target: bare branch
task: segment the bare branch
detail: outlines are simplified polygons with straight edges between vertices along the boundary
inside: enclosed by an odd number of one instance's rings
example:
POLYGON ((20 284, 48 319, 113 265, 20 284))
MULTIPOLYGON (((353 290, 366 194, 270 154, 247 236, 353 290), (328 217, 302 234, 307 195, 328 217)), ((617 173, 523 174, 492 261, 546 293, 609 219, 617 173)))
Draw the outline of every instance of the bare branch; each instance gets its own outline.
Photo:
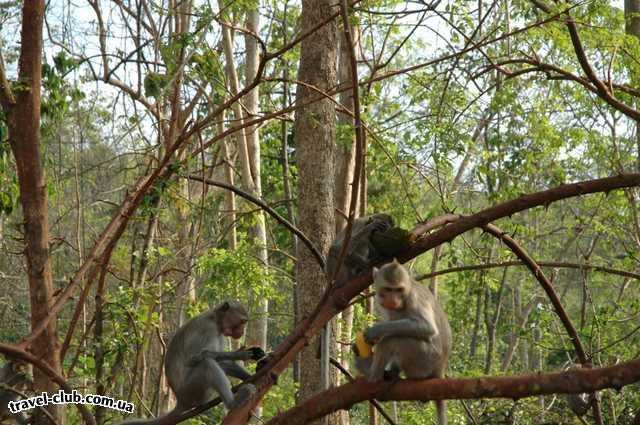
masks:
POLYGON ((303 242, 316 258, 321 268, 325 268, 325 259, 316 246, 309 240, 307 236, 303 233, 286 219, 279 214, 265 202, 249 193, 229 184, 208 179, 193 175, 192 175, 182 177, 192 180, 201 182, 209 185, 218 187, 229 190, 260 207, 262 209, 281 224, 287 228, 299 238, 303 242))
POLYGON ((394 382, 368 383, 363 377, 351 383, 322 392, 272 419, 266 424, 273 425, 284 424, 288 425, 305 424, 340 409, 347 409, 359 402, 375 398, 381 400, 411 400, 426 401, 446 399, 464 399, 497 398, 517 399, 532 396, 548 394, 567 393, 575 394, 612 388, 617 390, 640 380, 640 358, 613 366, 597 369, 576 369, 559 373, 542 374, 538 373, 508 377, 491 377, 456 379, 401 380, 394 382))
MULTIPOLYGON (((26 351, 14 345, 0 343, 0 351, 9 357, 19 359, 34 365, 37 368, 49 377, 52 381, 56 383, 66 392, 70 393, 74 390, 69 385, 65 379, 46 363, 42 360, 26 351)), ((85 423, 91 425, 95 425, 96 423, 93 416, 84 404, 77 403, 76 405, 85 423)))

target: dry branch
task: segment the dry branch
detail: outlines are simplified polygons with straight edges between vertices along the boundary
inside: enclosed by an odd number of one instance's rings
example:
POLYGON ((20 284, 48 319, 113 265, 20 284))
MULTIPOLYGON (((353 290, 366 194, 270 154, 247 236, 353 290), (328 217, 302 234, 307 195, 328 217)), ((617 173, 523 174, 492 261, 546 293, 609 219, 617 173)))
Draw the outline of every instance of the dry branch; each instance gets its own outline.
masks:
MULTIPOLYGON (((397 258, 405 262, 441 244, 452 240, 461 234, 476 227, 481 227, 491 222, 537 206, 547 206, 556 201, 581 195, 602 192, 608 192, 612 190, 640 185, 640 174, 623 174, 616 176, 564 185, 551 189, 526 195, 484 210, 472 215, 464 216, 440 230, 420 238, 397 258)), ((249 416, 249 412, 274 383, 273 376, 279 374, 292 362, 296 355, 307 343, 312 336, 319 332, 332 317, 347 306, 351 300, 372 283, 371 269, 339 288, 333 288, 327 292, 312 315, 299 323, 289 336, 275 349, 268 364, 252 379, 258 388, 258 393, 250 402, 239 408, 230 411, 223 424, 243 424, 249 416)))
POLYGON ((609 388, 618 390, 625 386, 640 381, 640 359, 637 359, 611 367, 596 369, 578 369, 557 373, 541 374, 537 373, 510 377, 491 377, 456 379, 401 380, 394 382, 368 383, 363 377, 355 381, 321 393, 272 419, 267 424, 271 425, 284 424, 288 425, 305 424, 312 420, 341 409, 347 409, 359 402, 374 398, 385 401, 390 400, 410 400, 427 401, 443 399, 505 398, 514 399, 538 395, 561 393, 575 393, 592 392, 609 388))

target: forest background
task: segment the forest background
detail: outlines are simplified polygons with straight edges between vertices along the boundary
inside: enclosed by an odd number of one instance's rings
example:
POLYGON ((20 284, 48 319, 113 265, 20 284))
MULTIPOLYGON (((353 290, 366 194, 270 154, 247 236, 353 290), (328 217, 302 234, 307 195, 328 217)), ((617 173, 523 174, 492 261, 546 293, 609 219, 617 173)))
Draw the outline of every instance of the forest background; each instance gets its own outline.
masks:
MULTIPOLYGON (((467 1, 305 1, 93 0, 82 1, 0 1, 0 44, 0 353, 34 364, 34 392, 71 389, 129 400, 137 406, 136 416, 155 416, 170 409, 173 401, 161 368, 168 338, 188 318, 225 299, 238 298, 250 307, 252 319, 243 345, 259 345, 274 353, 255 381, 260 393, 248 406, 226 413, 218 406, 188 423, 246 423, 249 411, 261 399, 261 423, 305 423, 334 411, 327 423, 434 423, 433 403, 389 401, 382 404, 385 417, 361 401, 375 397, 390 400, 460 399, 448 402, 450 423, 589 423, 640 424, 640 368, 640 219, 638 213, 639 151, 640 0, 627 0, 624 5, 594 0, 575 2, 527 0, 467 1), (332 388, 321 392, 317 336, 332 316, 332 357, 349 371, 354 334, 374 320, 368 272, 341 288, 329 287, 321 265, 332 239, 353 217, 385 211, 416 237, 399 255, 422 283, 431 287, 448 313, 455 339, 447 379, 399 383, 392 387, 349 381, 336 367, 331 372, 332 388), (590 393, 590 411, 581 418, 569 410, 564 393, 590 393)), ((34 410, 34 423, 114 423, 125 416, 102 407, 52 407, 34 410)))

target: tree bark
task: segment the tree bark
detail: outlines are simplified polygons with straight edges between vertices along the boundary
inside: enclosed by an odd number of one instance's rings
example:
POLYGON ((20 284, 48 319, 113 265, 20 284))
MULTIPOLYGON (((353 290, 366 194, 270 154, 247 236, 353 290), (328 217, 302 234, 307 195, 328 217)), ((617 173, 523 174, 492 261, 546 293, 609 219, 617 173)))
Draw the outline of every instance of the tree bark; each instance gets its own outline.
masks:
MULTIPOLYGON (((246 139, 249 167, 253 181, 253 190, 251 194, 259 198, 262 198, 261 177, 261 156, 258 124, 246 128, 246 139)), ((247 335, 247 344, 252 345, 257 345, 265 349, 267 345, 267 324, 269 306, 267 297, 261 297, 256 300, 257 305, 257 314, 250 323, 247 335)), ((266 225, 264 212, 260 209, 256 214, 256 221, 250 230, 250 235, 256 249, 256 255, 266 272, 268 268, 269 262, 267 246, 266 225)), ((257 76, 259 61, 258 41, 255 36, 245 33, 246 59, 245 84, 249 85, 257 76)), ((250 118, 257 117, 259 110, 259 90, 257 86, 244 97, 246 110, 250 118)), ((259 10, 255 8, 247 12, 246 27, 252 33, 259 34, 259 10)))
MULTIPOLYGON (((350 185, 353 180, 353 176, 355 164, 355 149, 353 125, 353 119, 351 115, 339 113, 337 118, 338 130, 336 148, 336 176, 334 196, 335 209, 341 212, 335 215, 335 230, 336 234, 343 230, 347 223, 346 216, 348 214, 351 194, 350 185)), ((338 77, 340 85, 351 85, 352 81, 350 69, 350 48, 344 34, 340 34, 340 45, 338 71, 338 77)), ((353 320, 354 316, 353 306, 349 306, 341 314, 336 323, 336 338, 345 341, 350 341, 352 336, 353 320)), ((352 90, 340 92, 339 103, 348 110, 353 112, 354 106, 352 90)), ((350 351, 347 346, 341 347, 333 340, 339 360, 344 368, 348 370, 348 360, 350 351)), ((340 421, 342 425, 349 424, 349 411, 340 411, 340 421)), ((355 51, 359 50, 357 46, 359 41, 356 30, 352 35, 355 51)))
MULTIPOLYGON (((295 133, 296 154, 299 171, 298 188, 299 227, 322 252, 327 252, 334 236, 335 136, 335 118, 334 105, 330 100, 323 99, 312 104, 301 107, 295 115, 295 133)), ((324 91, 334 88, 336 81, 337 37, 337 25, 333 20, 319 29, 314 35, 302 40, 298 80, 324 91)), ((297 260, 295 271, 298 288, 298 310, 302 319, 310 315, 320 301, 327 286, 327 280, 323 270, 306 246, 298 243, 297 260)), ((318 360, 319 340, 316 336, 300 355, 300 389, 297 400, 305 400, 321 389, 320 374, 320 364, 318 360)), ((332 2, 328 0, 302 0, 301 33, 306 33, 333 13, 332 2)), ((316 97, 315 92, 303 85, 297 85, 296 103, 303 105, 309 97, 316 97)))
MULTIPOLYGON (((42 54, 42 31, 44 15, 44 0, 34 0, 23 2, 22 15, 21 46, 18 70, 18 78, 21 87, 13 94, 4 73, 4 66, 0 67, 2 90, 2 105, 7 118, 10 145, 15 159, 20 191, 20 200, 23 214, 25 250, 30 298, 32 330, 43 321, 52 305, 53 284, 49 243, 48 201, 45 174, 40 151, 40 121, 42 54)), ((61 374, 60 357, 60 345, 57 334, 56 324, 53 319, 48 324, 44 332, 33 341, 30 351, 49 365, 56 373, 61 374)), ((36 392, 54 392, 57 387, 48 377, 39 370, 35 370, 34 377, 36 392)), ((34 423, 50 423, 39 408, 34 413, 34 423)), ((55 405, 50 405, 45 408, 59 421, 58 410, 55 405)))

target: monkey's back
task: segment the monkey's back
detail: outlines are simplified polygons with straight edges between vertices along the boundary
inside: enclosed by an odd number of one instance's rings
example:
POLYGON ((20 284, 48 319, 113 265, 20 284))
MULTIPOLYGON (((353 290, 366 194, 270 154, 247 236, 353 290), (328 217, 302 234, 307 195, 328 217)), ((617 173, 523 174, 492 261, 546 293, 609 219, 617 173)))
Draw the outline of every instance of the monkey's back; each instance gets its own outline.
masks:
POLYGON ((189 370, 189 362, 192 356, 198 354, 205 349, 212 351, 221 351, 223 348, 223 341, 214 319, 215 310, 211 310, 198 316, 194 317, 177 330, 168 345, 165 360, 165 372, 169 385, 177 395, 181 389, 176 387, 176 383, 185 382, 185 377, 189 370))

